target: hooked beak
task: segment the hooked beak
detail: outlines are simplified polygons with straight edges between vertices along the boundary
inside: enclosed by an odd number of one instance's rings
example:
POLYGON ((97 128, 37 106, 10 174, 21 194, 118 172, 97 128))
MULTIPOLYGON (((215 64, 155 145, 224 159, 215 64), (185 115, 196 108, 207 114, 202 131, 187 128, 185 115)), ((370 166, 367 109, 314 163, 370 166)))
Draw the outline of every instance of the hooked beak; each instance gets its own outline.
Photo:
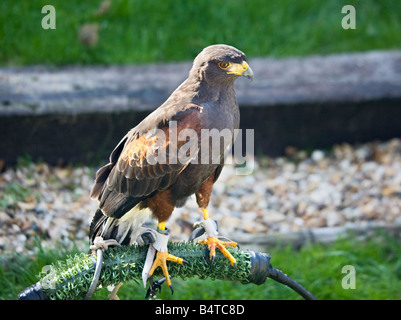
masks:
POLYGON ((246 61, 242 61, 244 62, 241 64, 236 64, 238 63, 232 64, 228 70, 227 74, 232 74, 240 76, 243 76, 251 80, 252 82, 254 74, 252 70, 246 61))

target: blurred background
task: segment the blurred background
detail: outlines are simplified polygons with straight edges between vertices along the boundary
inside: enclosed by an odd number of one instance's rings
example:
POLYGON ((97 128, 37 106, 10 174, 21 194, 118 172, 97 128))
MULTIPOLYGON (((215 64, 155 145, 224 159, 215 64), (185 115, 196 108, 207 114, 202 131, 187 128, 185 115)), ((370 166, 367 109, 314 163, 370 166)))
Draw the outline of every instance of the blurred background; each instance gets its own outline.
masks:
MULTIPOLYGON (((237 94, 241 110, 241 129, 255 129, 255 154, 248 156, 246 165, 253 168, 252 175, 237 176, 233 166, 227 166, 215 188, 210 209, 222 232, 246 248, 270 252, 274 266, 283 270, 321 299, 400 299, 401 270, 399 237, 401 218, 401 2, 393 0, 340 0, 271 1, 215 0, 189 1, 157 0, 49 1, 1 0, 0 8, 0 299, 15 299, 18 292, 34 282, 42 267, 75 252, 88 250, 88 227, 97 205, 89 196, 96 170, 108 160, 108 156, 123 135, 161 103, 187 75, 193 59, 205 46, 217 43, 230 44, 245 52, 255 75, 254 83, 238 82, 237 94), (357 273, 356 290, 345 290, 341 285, 343 265, 354 265, 357 273), (344 5, 355 7, 356 29, 343 29, 344 5), (43 29, 42 20, 48 15, 41 10, 46 4, 55 7, 55 29, 43 29)), ((271 284, 260 287, 193 279, 176 283, 174 299, 298 299, 295 294, 279 285, 271 284), (201 284, 205 290, 192 290, 201 284)), ((174 240, 187 240, 193 223, 201 217, 192 198, 183 208, 175 211, 168 223, 174 240)), ((131 283, 120 290, 121 299, 141 299, 146 294, 139 284, 131 283)), ((94 297, 101 300, 108 296, 105 287, 94 297)), ((164 291, 163 300, 172 298, 164 291)))

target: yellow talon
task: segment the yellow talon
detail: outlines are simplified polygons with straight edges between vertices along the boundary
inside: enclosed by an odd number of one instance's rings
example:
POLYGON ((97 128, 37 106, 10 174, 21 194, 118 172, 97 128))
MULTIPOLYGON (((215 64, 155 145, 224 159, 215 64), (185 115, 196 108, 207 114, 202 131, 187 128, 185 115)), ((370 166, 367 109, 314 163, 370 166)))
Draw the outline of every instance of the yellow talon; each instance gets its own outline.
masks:
POLYGON ((225 247, 230 246, 235 248, 237 247, 237 243, 233 242, 227 242, 221 241, 216 237, 214 236, 198 242, 201 244, 207 245, 210 251, 209 258, 213 261, 215 257, 216 253, 216 248, 218 248, 226 258, 228 258, 232 266, 236 266, 236 260, 225 247))
POLYGON ((167 252, 162 252, 158 251, 154 262, 149 272, 149 276, 152 276, 157 267, 161 267, 163 274, 166 279, 167 286, 168 285, 171 289, 172 285, 169 275, 167 265, 167 261, 170 261, 182 264, 187 262, 183 259, 172 255, 167 252))

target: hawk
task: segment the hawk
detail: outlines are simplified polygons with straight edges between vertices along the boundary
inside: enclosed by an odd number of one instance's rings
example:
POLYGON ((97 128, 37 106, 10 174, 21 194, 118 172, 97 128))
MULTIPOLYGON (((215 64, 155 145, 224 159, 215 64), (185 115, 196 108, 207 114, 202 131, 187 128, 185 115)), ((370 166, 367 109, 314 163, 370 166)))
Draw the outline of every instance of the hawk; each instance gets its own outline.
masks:
POLYGON ((234 90, 234 81, 241 76, 252 79, 253 73, 246 60, 246 54, 231 46, 220 44, 206 47, 195 58, 188 77, 170 96, 165 102, 125 135, 110 155, 109 163, 99 169, 96 174, 95 182, 90 196, 100 202, 90 227, 90 240, 94 241, 99 238, 113 245, 129 245, 133 234, 150 215, 158 221, 157 228, 153 233, 153 248, 155 255, 150 269, 145 271, 147 276, 151 276, 157 267, 161 267, 168 286, 173 289, 169 277, 166 261, 173 261, 181 264, 186 262, 181 258, 173 256, 167 252, 168 230, 165 226, 175 207, 183 206, 188 197, 195 194, 197 203, 203 216, 203 226, 205 230, 205 237, 200 242, 210 249, 210 260, 214 259, 217 247, 230 262, 234 267, 237 263, 225 246, 236 246, 236 242, 224 242, 217 238, 218 233, 214 221, 210 219, 207 209, 214 184, 218 178, 224 165, 224 155, 234 141, 234 130, 239 128, 240 113, 234 90), (232 137, 229 144, 214 148, 210 138, 205 138, 201 132, 205 130, 229 131, 232 137), (183 146, 192 141, 190 148, 183 146), (212 157, 217 154, 217 159, 212 157))

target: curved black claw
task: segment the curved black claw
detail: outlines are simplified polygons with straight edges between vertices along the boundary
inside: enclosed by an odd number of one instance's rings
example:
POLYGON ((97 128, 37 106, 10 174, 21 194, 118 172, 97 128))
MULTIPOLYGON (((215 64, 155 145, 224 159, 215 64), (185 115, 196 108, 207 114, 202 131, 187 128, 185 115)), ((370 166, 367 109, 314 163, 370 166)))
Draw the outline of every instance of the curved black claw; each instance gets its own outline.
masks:
MULTIPOLYGON (((149 299, 155 299, 157 296, 157 294, 161 293, 162 285, 166 280, 166 278, 163 278, 157 281, 156 280, 152 281, 151 282, 151 278, 149 278, 150 282, 149 288, 147 290, 147 294, 146 292, 145 299, 151 298, 149 299)), ((171 284, 169 287, 171 291, 172 296, 174 292, 173 286, 171 284)), ((188 264, 189 263, 185 261, 185 263, 186 263, 188 264)))
POLYGON ((162 286, 161 288, 162 283, 167 279, 165 278, 163 278, 158 281, 150 281, 150 283, 149 287, 145 296, 145 299, 149 299, 148 298, 152 299, 156 298, 157 294, 161 292, 162 286))

